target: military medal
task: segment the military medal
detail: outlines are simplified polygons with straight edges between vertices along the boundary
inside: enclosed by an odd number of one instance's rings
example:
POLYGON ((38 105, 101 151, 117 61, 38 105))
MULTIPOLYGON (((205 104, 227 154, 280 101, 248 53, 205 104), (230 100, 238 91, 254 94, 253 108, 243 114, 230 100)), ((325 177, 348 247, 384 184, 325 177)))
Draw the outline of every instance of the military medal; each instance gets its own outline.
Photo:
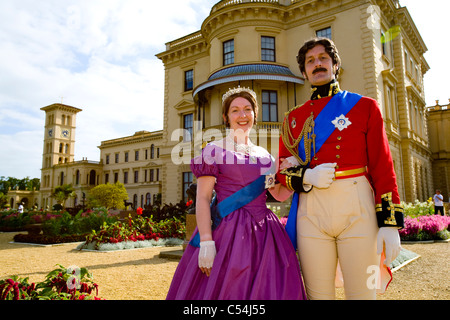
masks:
POLYGON ((294 128, 296 127, 296 120, 297 119, 293 118, 291 123, 291 127, 294 128))
POLYGON ((350 125, 352 124, 349 119, 342 114, 334 120, 332 122, 339 131, 341 131, 345 129, 350 125))

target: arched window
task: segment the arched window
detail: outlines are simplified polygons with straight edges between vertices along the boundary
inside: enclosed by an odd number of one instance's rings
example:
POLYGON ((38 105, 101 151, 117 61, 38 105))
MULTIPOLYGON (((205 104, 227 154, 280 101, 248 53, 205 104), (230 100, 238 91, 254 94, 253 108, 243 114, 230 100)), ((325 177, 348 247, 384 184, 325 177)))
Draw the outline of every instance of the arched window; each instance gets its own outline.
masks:
POLYGON ((96 183, 95 184, 96 178, 96 174, 95 170, 91 170, 89 176, 89 185, 95 185, 96 183))
POLYGON ((154 159, 154 153, 155 149, 154 151, 155 147, 153 143, 151 146, 150 158, 153 159, 154 159))
POLYGON ((61 172, 60 177, 60 185, 63 185, 64 183, 64 172, 61 172))
POLYGON ((80 172, 78 169, 76 172, 76 180, 75 184, 78 185, 80 184, 80 172))
POLYGON ((63 143, 60 143, 59 148, 59 153, 63 153, 63 143))
POLYGON ((151 203, 151 195, 150 193, 146 193, 146 200, 145 204, 148 205, 152 204, 151 203))

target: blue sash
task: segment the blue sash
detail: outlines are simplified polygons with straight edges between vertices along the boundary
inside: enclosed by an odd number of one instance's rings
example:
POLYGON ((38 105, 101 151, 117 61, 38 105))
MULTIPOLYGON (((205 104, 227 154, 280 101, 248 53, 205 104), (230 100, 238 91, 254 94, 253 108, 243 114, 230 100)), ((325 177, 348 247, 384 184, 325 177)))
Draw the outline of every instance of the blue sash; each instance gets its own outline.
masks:
MULTIPOLYGON (((362 96, 357 94, 346 91, 341 91, 332 97, 332 98, 315 119, 316 147, 316 153, 318 152, 324 143, 330 136, 336 128, 332 121, 343 114, 344 116, 355 106, 362 96)), ((292 199, 292 202, 288 218, 285 228, 295 249, 297 248, 297 217, 299 194, 295 192, 292 199)), ((299 155, 302 159, 306 159, 303 139, 303 137, 299 145, 299 155)))
MULTIPOLYGON (((265 185, 266 175, 262 175, 254 181, 248 185, 239 190, 216 205, 215 204, 215 200, 213 199, 211 207, 211 214, 213 222, 212 230, 213 230, 218 226, 222 219, 232 212, 242 207, 256 199, 259 195, 260 196, 265 189, 265 185)), ((195 247, 199 247, 200 243, 200 235, 198 230, 195 235, 190 240, 189 244, 195 247)))

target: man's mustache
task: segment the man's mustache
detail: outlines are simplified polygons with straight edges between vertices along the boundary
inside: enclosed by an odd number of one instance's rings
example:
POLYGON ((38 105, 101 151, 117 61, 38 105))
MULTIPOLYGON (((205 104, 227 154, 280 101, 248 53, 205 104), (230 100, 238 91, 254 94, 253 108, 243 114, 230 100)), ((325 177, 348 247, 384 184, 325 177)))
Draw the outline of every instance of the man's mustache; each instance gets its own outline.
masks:
POLYGON ((313 75, 317 73, 318 72, 323 72, 321 71, 326 72, 328 71, 326 68, 320 67, 316 69, 312 72, 313 75))

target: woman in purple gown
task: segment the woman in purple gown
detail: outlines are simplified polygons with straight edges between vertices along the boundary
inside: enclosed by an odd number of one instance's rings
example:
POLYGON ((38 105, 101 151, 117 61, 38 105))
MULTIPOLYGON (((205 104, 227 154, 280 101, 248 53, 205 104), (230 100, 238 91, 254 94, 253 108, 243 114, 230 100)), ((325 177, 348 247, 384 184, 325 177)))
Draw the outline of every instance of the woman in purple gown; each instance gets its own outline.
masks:
MULTIPOLYGON (((215 190, 218 204, 222 201, 269 171, 273 163, 271 155, 263 148, 253 145, 249 138, 250 130, 255 122, 258 109, 256 95, 252 90, 244 88, 235 88, 227 92, 223 98, 223 117, 229 133, 225 139, 210 143, 203 149, 202 155, 191 160, 191 169, 197 179, 196 217, 198 226, 193 236, 198 232, 200 236, 200 248, 188 244, 175 273, 167 296, 167 300, 289 300, 306 299, 298 261, 294 248, 277 216, 266 207, 266 190, 259 194, 255 194, 252 201, 224 217, 216 229, 211 227, 211 216, 210 203, 213 190, 215 190)), ((284 191, 282 185, 278 184, 269 190, 278 200, 284 200, 290 193, 284 191)))

